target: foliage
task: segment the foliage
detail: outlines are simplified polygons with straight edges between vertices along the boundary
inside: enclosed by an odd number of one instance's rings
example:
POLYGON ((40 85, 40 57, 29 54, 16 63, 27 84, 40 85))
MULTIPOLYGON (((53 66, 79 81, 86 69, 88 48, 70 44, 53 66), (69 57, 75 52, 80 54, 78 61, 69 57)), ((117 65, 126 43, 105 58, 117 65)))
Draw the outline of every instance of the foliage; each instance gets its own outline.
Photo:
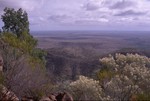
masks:
POLYGON ((148 92, 149 93, 145 93, 137 95, 136 99, 137 97, 137 101, 148 101, 150 98, 150 93, 148 92))
POLYGON ((32 38, 30 38, 32 37, 24 33, 26 36, 24 40, 22 40, 18 38, 13 34, 11 33, 6 32, 2 34, 1 39, 1 40, 5 41, 3 42, 8 44, 9 45, 5 46, 5 49, 6 47, 5 52, 7 48, 7 52, 8 51, 12 50, 13 51, 12 55, 15 55, 15 57, 17 56, 18 58, 22 56, 20 55, 25 55, 25 53, 27 57, 28 55, 28 59, 31 64, 32 64, 35 68, 36 64, 40 64, 43 68, 44 65, 45 67, 46 61, 44 57, 46 56, 46 54, 43 50, 37 49, 36 50, 35 45, 37 41, 32 38))
POLYGON ((5 32, 4 34, 3 32, 2 38, 5 42, 6 43, 10 44, 9 45, 18 49, 24 53, 30 53, 35 46, 36 42, 36 40, 30 39, 32 38, 28 35, 24 33, 24 40, 20 39, 16 36, 11 33, 5 32))
POLYGON ((102 82, 101 83, 105 81, 106 80, 110 79, 116 74, 114 73, 108 69, 101 69, 97 74, 98 79, 102 82))
POLYGON ((19 38, 21 38, 24 31, 25 32, 29 33, 29 25, 28 16, 26 12, 21 9, 21 8, 16 11, 14 10, 16 9, 7 8, 7 6, 4 10, 4 14, 2 16, 2 21, 4 22, 4 26, 2 28, 4 32, 11 32, 17 36, 19 38))
MULTIPOLYGON (((23 95, 26 95, 25 92, 30 89, 34 91, 39 91, 38 97, 39 96, 41 96, 41 89, 48 84, 51 84, 48 78, 47 79, 45 68, 41 68, 41 67, 45 67, 45 58, 44 58, 46 54, 43 50, 39 49, 36 48, 37 44, 37 40, 33 38, 33 37, 29 32, 29 28, 27 16, 27 13, 22 11, 22 8, 17 11, 13 10, 15 9, 6 8, 4 11, 4 15, 2 15, 2 19, 4 22, 3 32, 0 35, 0 55, 2 55, 4 62, 4 74, 3 72, 4 79, 4 81, 2 77, 2 82, 4 82, 4 85, 10 90, 16 93, 19 97, 23 95), (37 67, 35 68, 30 68, 32 67, 37 67), (22 89, 21 90, 21 91, 18 90, 22 89)), ((46 90, 49 87, 45 87, 46 90)))
MULTIPOLYGON (((41 90, 45 85, 50 84, 50 82, 47 78, 45 68, 41 68, 43 65, 40 59, 35 55, 36 56, 32 55, 31 54, 33 50, 32 49, 30 54, 30 47, 28 51, 25 47, 29 46, 23 43, 22 40, 21 40, 17 38, 12 34, 8 33, 6 33, 1 36, 0 50, 0 54, 2 55, 4 62, 4 71, 3 76, 4 74, 4 85, 8 88, 13 91, 19 96, 26 95, 24 92, 27 92, 28 89, 34 89, 43 93, 41 90), (18 92, 19 89, 23 89, 22 90, 18 92), (35 68, 30 68, 34 66, 35 68), (9 39, 13 38, 10 41, 9 39), (26 49, 27 50, 22 50, 22 49, 26 49), (18 42, 18 46, 17 44, 18 42), (16 47, 15 45, 16 43, 16 47), (8 42, 7 40, 8 39, 8 42), (25 84, 27 85, 24 85, 25 84)), ((33 94, 32 96, 40 96, 40 94, 36 95, 33 94)), ((40 50, 37 52, 39 55, 40 50)), ((48 87, 44 88, 46 89, 50 88, 48 87)), ((45 89, 44 91, 46 91, 45 89)))
POLYGON ((35 64, 40 63, 42 67, 44 67, 46 63, 45 57, 46 53, 42 50, 38 49, 36 49, 37 44, 37 40, 33 38, 33 37, 29 32, 29 24, 28 17, 27 13, 20 8, 21 9, 17 10, 9 8, 5 8, 4 10, 4 14, 2 16, 2 20, 4 23, 3 30, 3 34, 2 32, 1 36, 4 42, 11 46, 11 47, 15 48, 24 54, 28 54, 29 56, 29 60, 32 65, 35 66, 35 64))
POLYGON ((2 54, 4 61, 4 70, 5 68, 3 75, 1 75, 5 78, 2 78, 2 82, 9 90, 13 91, 16 95, 20 97, 25 96, 30 96, 36 98, 34 99, 39 98, 44 94, 49 91, 49 92, 52 90, 50 90, 52 86, 50 81, 47 77, 45 69, 40 67, 39 62, 34 64, 36 64, 35 68, 31 68, 32 65, 28 62, 32 62, 27 59, 30 59, 28 54, 23 53, 19 50, 6 44, 7 45, 2 45, 0 52, 2 54), (47 86, 48 85, 50 86, 47 86))
MULTIPOLYGON (((111 76, 111 79, 106 81, 103 85, 104 91, 106 95, 111 97, 111 99, 116 100, 129 100, 133 95, 137 95, 145 94, 148 92, 150 92, 150 86, 149 88, 150 80, 149 82, 150 74, 150 58, 148 58, 145 56, 141 56, 137 54, 130 54, 124 55, 120 54, 116 54, 114 57, 110 55, 111 56, 100 59, 101 62, 103 66, 103 68, 105 68, 115 74, 116 75, 111 76)), ((101 77, 103 77, 103 72, 101 71, 100 70, 98 74, 99 79, 101 77)), ((110 75, 109 72, 104 74, 108 76, 110 75)))
POLYGON ((70 91, 74 97, 75 100, 102 100, 102 95, 103 97, 101 86, 100 88, 99 81, 94 80, 84 76, 79 76, 79 79, 71 83, 70 82, 69 88, 70 86, 70 91))
POLYGON ((46 63, 46 61, 45 57, 47 54, 44 50, 40 49, 36 49, 38 48, 34 49, 30 52, 30 62, 34 67, 35 65, 36 64, 40 64, 42 66, 40 67, 45 67, 46 63))
MULTIPOLYGON (((33 74, 28 74, 29 77, 29 75, 33 77, 29 78, 28 79, 27 81, 25 80, 22 81, 28 86, 22 88, 25 88, 21 90, 24 90, 22 91, 23 95, 29 96, 33 98, 34 100, 39 101, 39 99, 48 93, 51 93, 52 88, 53 90, 53 85, 52 85, 50 80, 49 79, 43 71, 39 69, 38 71, 36 67, 33 72, 32 70, 28 72, 32 73, 33 74)), ((22 85, 23 87, 23 82, 22 85)))
POLYGON ((4 77, 1 71, 0 74, 0 85, 3 84, 4 84, 4 77))

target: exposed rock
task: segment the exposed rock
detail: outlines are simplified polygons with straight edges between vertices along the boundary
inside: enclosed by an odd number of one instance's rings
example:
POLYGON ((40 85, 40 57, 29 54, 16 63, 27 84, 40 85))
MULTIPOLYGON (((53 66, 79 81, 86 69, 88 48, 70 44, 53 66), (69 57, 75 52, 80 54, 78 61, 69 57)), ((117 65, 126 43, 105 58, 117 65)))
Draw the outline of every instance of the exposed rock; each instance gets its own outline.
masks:
POLYGON ((130 99, 130 101, 137 101, 137 96, 136 95, 132 95, 130 99))
POLYGON ((34 101, 33 98, 34 97, 28 97, 24 96, 26 97, 21 98, 21 101, 34 101))
POLYGON ((73 98, 72 97, 69 93, 63 92, 55 94, 51 94, 47 97, 43 97, 40 101, 73 101, 73 98))
MULTIPOLYGON (((49 97, 43 97, 40 101, 55 101, 50 99, 49 97)), ((55 100, 56 101, 56 100, 55 100)))
POLYGON ((1 95, 0 94, 1 99, 0 100, 3 101, 19 101, 19 99, 13 92, 8 90, 7 88, 2 85, 0 85, 1 89, 1 93, 0 91, 1 95))
POLYGON ((65 94, 62 100, 63 101, 73 101, 73 100, 72 96, 68 93, 65 92, 65 94))
POLYGON ((61 93, 57 93, 59 94, 56 96, 56 101, 73 101, 73 99, 71 95, 65 92, 61 93))
POLYGON ((57 101, 55 96, 56 95, 52 94, 48 96, 50 97, 49 98, 53 101, 57 101))

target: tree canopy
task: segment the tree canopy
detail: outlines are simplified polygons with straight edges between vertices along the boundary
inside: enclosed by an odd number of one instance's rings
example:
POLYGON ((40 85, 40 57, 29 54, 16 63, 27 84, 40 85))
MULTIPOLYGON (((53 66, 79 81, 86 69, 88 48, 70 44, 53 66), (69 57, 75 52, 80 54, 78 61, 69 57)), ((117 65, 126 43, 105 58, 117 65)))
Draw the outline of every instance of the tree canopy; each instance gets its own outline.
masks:
POLYGON ((29 23, 28 16, 27 12, 21 9, 16 10, 12 8, 5 8, 4 11, 3 15, 1 16, 2 22, 3 20, 4 26, 2 28, 2 32, 0 38, 11 47, 15 49, 18 55, 18 52, 24 55, 26 54, 27 55, 31 58, 29 60, 36 65, 39 63, 45 65, 45 60, 44 56, 46 55, 44 51, 40 49, 37 48, 37 40, 30 34, 29 29, 29 23))
POLYGON ((4 26, 2 28, 3 31, 6 32, 10 32, 14 34, 18 37, 22 37, 22 33, 25 32, 27 32, 29 35, 29 24, 28 17, 27 13, 20 8, 21 9, 16 10, 12 8, 5 8, 4 11, 4 13, 1 18, 2 18, 3 23, 4 21, 4 26))

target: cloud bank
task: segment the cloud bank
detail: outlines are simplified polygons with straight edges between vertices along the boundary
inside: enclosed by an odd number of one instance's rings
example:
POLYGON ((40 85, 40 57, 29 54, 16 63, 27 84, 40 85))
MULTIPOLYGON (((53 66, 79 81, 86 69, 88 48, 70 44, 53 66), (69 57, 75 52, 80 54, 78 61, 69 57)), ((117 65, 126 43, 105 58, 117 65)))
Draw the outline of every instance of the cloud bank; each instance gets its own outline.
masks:
POLYGON ((31 26, 30 26, 32 30, 43 30, 72 29, 70 30, 79 29, 97 29, 97 30, 102 29, 109 29, 111 26, 111 29, 115 29, 119 27, 126 30, 133 28, 135 30, 139 28, 144 29, 150 27, 150 0, 0 0, 0 14, 2 14, 5 7, 9 7, 19 9, 17 8, 22 8, 24 9, 28 12, 31 26), (141 26, 145 24, 144 28, 141 26))

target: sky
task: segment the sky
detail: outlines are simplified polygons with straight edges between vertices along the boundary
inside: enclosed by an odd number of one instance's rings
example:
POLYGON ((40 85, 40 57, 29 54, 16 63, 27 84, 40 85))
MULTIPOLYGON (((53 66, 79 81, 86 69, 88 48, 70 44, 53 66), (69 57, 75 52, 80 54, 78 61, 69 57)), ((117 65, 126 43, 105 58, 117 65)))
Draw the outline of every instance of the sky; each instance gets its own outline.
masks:
MULTIPOLYGON (((27 11, 29 19, 30 24, 30 28, 32 31, 47 30, 135 30, 133 31, 140 30, 149 30, 150 32, 150 0, 0 0, 0 13, 2 16, 4 7, 16 8, 14 9, 22 8, 26 11, 27 11)), ((2 21, 0 21, 0 26, 2 26, 2 21)))

